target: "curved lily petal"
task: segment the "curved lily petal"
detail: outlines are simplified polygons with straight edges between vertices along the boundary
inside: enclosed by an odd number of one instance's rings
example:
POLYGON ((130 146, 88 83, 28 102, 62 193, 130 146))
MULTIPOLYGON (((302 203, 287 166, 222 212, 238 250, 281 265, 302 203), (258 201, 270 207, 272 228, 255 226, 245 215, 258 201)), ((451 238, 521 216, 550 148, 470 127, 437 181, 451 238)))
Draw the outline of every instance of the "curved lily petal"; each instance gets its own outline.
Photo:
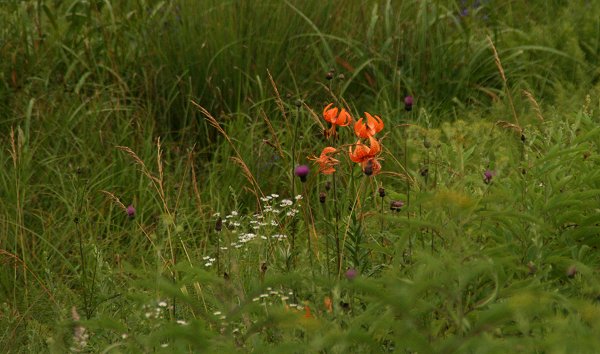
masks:
POLYGON ((329 108, 334 104, 332 103, 331 103, 325 107, 323 111, 323 116, 326 121, 332 123, 333 125, 333 122, 337 116, 338 114, 338 108, 334 107, 335 108, 329 108))
POLYGON ((325 120, 331 124, 331 128, 327 129, 325 133, 326 138, 337 135, 336 130, 336 126, 347 126, 352 122, 352 118, 348 111, 347 112, 344 108, 340 109, 336 107, 331 108, 334 103, 330 103, 324 108, 323 112, 323 116, 325 120))
POLYGON ((355 133, 358 137, 366 139, 374 135, 383 129, 384 125, 382 119, 378 116, 374 116, 364 111, 366 119, 366 123, 363 123, 364 118, 360 118, 355 124, 354 127, 355 133))
POLYGON ((340 162, 336 159, 328 155, 337 152, 337 148, 329 147, 324 148, 319 157, 313 156, 308 159, 315 161, 315 163, 319 164, 319 172, 325 174, 331 174, 336 171, 334 167, 336 165, 340 162))
POLYGON ((369 135, 370 146, 366 146, 359 140, 356 144, 354 151, 352 151, 352 148, 349 148, 349 156, 352 161, 358 163, 363 163, 368 160, 375 158, 381 151, 381 147, 380 143, 376 139, 369 135))

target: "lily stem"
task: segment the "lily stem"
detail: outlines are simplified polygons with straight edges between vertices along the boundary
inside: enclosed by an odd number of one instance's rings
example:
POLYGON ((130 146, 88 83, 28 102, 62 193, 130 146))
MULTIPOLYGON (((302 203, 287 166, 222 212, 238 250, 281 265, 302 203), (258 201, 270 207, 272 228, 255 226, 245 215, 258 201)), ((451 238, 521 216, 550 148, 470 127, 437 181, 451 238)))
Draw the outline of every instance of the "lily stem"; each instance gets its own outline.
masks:
POLYGON ((336 254, 336 258, 337 276, 339 280, 341 273, 341 252, 340 248, 339 225, 339 213, 337 191, 336 180, 336 176, 335 178, 336 173, 332 173, 332 186, 334 193, 334 207, 335 221, 335 234, 336 254))

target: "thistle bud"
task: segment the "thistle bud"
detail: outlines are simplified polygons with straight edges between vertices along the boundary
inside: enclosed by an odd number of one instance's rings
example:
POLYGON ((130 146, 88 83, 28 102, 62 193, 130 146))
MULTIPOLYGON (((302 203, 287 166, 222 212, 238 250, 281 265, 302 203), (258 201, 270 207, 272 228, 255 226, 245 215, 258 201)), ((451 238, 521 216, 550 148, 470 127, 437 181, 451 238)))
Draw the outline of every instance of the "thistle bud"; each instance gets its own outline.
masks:
POLYGON ((323 204, 324 202, 325 204, 326 198, 326 193, 324 192, 320 192, 319 197, 319 202, 323 204))
POLYGON ((408 112, 412 110, 413 102, 413 97, 409 95, 410 96, 406 96, 404 100, 405 106, 405 110, 408 112))
POLYGON ((135 217, 136 211, 136 210, 133 205, 129 205, 126 209, 126 213, 129 218, 131 218, 135 217))
POLYGON ((367 176, 371 176, 373 173, 373 164, 372 160, 369 160, 366 164, 363 170, 364 174, 367 176))
POLYGON ((334 78, 334 74, 333 71, 329 71, 326 75, 326 79, 328 80, 332 80, 334 78))
POLYGON ((223 222, 222 224, 222 219, 223 218, 219 217, 216 222, 215 225, 215 230, 216 232, 220 232, 222 230, 223 222))
POLYGON ((575 277, 575 276, 577 273, 578 272, 576 266, 574 265, 572 265, 567 269, 566 273, 567 277, 571 278, 575 277))
POLYGON ((491 181, 493 177, 493 172, 489 170, 486 170, 484 173, 484 177, 483 179, 484 183, 489 184, 491 181))
POLYGON ((383 187, 379 187, 378 192, 380 197, 383 198, 384 198, 386 194, 385 193, 385 189, 383 187))
POLYGON ((399 200, 395 200, 390 203, 390 210, 398 212, 402 210, 400 209, 404 206, 404 202, 403 202, 399 200))

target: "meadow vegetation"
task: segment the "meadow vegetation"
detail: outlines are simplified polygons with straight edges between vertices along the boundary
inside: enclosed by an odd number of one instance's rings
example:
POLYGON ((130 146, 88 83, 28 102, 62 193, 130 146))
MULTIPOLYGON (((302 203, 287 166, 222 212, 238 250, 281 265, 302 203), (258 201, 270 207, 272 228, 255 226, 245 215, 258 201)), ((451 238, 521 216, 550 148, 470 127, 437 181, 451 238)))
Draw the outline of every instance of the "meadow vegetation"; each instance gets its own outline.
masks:
POLYGON ((403 0, 325 1, 307 0, 69 0, 0 1, 0 265, 0 351, 9 353, 268 352, 529 353, 597 353, 600 349, 600 118, 600 2, 590 1, 403 0))

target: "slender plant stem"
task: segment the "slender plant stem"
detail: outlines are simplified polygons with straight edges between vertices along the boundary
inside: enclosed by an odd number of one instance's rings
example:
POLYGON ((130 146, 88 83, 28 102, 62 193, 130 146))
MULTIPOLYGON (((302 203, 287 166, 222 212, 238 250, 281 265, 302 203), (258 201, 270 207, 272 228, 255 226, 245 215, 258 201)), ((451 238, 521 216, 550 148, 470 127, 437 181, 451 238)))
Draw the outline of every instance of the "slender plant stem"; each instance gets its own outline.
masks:
MULTIPOLYGON (((411 206, 410 205, 410 184, 408 168, 407 162, 408 160, 408 135, 406 129, 404 131, 404 166, 406 174, 406 189, 407 201, 406 205, 407 209, 411 206)), ((412 238, 411 234, 408 235, 409 247, 408 254, 410 259, 412 255, 412 238)), ((410 211, 408 210, 407 211, 407 219, 410 219, 410 211)))
MULTIPOLYGON (((326 267, 328 279, 330 279, 331 275, 330 268, 330 238, 329 234, 326 233, 325 241, 326 245, 326 267)), ((323 210, 324 220, 329 220, 327 211, 326 203, 323 203, 323 210)), ((327 226, 330 224, 328 223, 325 225, 327 226)))
POLYGON ((217 252, 216 256, 217 266, 217 275, 221 275, 220 268, 220 233, 219 231, 215 231, 217 239, 217 252))
MULTIPOLYGON (((296 192, 295 191, 295 187, 294 170, 296 166, 296 145, 299 125, 300 119, 300 106, 298 106, 296 112, 296 121, 294 125, 294 128, 292 140, 291 163, 292 161, 291 171, 292 175, 291 180, 291 190, 292 194, 291 198, 295 201, 296 192)), ((291 228, 291 246, 289 258, 287 266, 289 272, 292 267, 293 267, 295 259, 295 249, 296 227, 296 222, 294 221, 291 228)))
MULTIPOLYGON (((429 147, 426 147, 427 151, 426 169, 427 169, 425 174, 424 177, 425 182, 424 185, 424 189, 426 193, 428 190, 429 171, 430 167, 430 154, 429 147)), ((423 217, 422 205, 420 205, 420 217, 422 221, 423 217)), ((425 237, 421 237, 422 241, 421 245, 424 249, 425 241, 425 237)), ((429 228, 427 226, 425 229, 425 234, 426 236, 429 232, 429 228)))
POLYGON ((341 252, 340 248, 339 225, 339 210, 337 192, 336 175, 335 171, 332 175, 332 186, 334 193, 334 206, 335 206, 334 210, 335 218, 335 235, 336 253, 336 257, 337 277, 339 278, 341 274, 341 252))
POLYGON ((405 129, 404 131, 404 145, 405 143, 404 150, 404 166, 406 174, 406 187, 407 203, 407 207, 410 206, 410 182, 408 172, 408 168, 407 164, 408 158, 408 149, 407 134, 405 129))
POLYGON ((357 269, 361 269, 362 265, 360 261, 361 248, 362 242, 362 227, 364 218, 362 197, 364 194, 367 187, 367 178, 363 178, 358 189, 356 198, 353 205, 352 212, 356 216, 355 220, 357 220, 358 224, 358 228, 355 227, 353 240, 354 244, 353 246, 354 250, 354 265, 357 269))
POLYGON ((94 270, 92 274, 92 279, 90 287, 90 295, 88 300, 90 304, 90 307, 88 311, 87 316, 88 319, 92 317, 94 311, 96 306, 94 305, 93 309, 91 305, 92 301, 92 297, 94 293, 94 291, 96 279, 98 267, 98 254, 96 251, 95 258, 94 270))
MULTIPOLYGON (((381 237, 380 235, 381 241, 381 245, 382 249, 385 249, 385 240, 383 232, 384 230, 384 196, 381 197, 380 218, 380 231, 381 237)), ((384 265, 387 261, 387 258, 385 252, 382 252, 383 256, 383 261, 384 265)))
POLYGON ((300 107, 297 107, 296 113, 296 121, 294 127, 293 135, 292 140, 292 146, 291 157, 292 167, 291 165, 292 176, 291 181, 292 181, 291 185, 292 197, 294 201, 295 199, 295 181, 293 173, 294 169, 296 166, 296 145, 299 126, 300 118, 300 107))
POLYGON ((79 245, 79 249, 81 261, 81 271, 83 294, 83 300, 85 309, 86 317, 89 313, 88 302, 86 282, 86 265, 83 248, 83 243, 82 236, 80 230, 79 224, 78 222, 76 227, 78 236, 79 245))
MULTIPOLYGON (((306 223, 314 230, 314 219, 313 219, 308 196, 305 183, 303 183, 303 191, 304 199, 306 200, 305 207, 307 211, 310 223, 306 223)), ((313 282, 315 277, 313 256, 313 252, 311 238, 311 230, 309 230, 307 237, 307 243, 309 255, 309 259, 311 271, 313 278, 313 282)))

